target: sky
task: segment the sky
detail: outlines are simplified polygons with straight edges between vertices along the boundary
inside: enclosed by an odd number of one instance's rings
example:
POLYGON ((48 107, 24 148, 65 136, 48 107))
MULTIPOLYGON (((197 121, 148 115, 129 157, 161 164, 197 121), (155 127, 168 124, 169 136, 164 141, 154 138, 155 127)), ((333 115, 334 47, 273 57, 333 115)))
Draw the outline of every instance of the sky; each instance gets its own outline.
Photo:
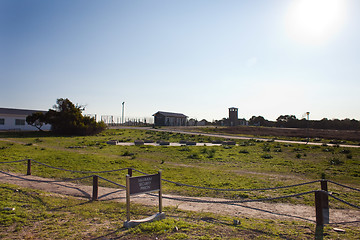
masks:
POLYGON ((122 101, 125 107, 124 117, 150 117, 158 111, 183 113, 191 118, 211 120, 228 117, 228 108, 237 107, 239 118, 249 119, 253 116, 261 116, 269 120, 274 120, 281 115, 294 115, 301 120, 308 111, 312 120, 329 119, 360 119, 360 0, 238 0, 232 1, 194 0, 130 0, 53 0, 0 0, 0 107, 43 110, 51 109, 58 98, 68 98, 74 103, 86 106, 85 114, 109 115, 122 116, 122 101))

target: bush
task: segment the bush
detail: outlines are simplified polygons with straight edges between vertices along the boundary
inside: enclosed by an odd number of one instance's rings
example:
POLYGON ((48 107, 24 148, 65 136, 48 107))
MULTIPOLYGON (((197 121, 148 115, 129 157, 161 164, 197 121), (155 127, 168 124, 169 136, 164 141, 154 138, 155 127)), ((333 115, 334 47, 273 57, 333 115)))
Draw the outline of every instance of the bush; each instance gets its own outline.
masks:
POLYGON ((260 157, 262 158, 267 159, 272 159, 273 157, 269 154, 264 154, 260 157))
POLYGON ((124 156, 134 156, 135 154, 130 152, 127 150, 121 155, 124 156))
POLYGON ((329 160, 330 165, 341 165, 345 162, 341 160, 342 159, 337 158, 333 158, 329 160))
POLYGON ((340 153, 345 154, 350 154, 351 152, 352 151, 348 149, 344 149, 340 151, 340 153))
POLYGON ((193 153, 189 155, 188 154, 188 158, 193 159, 200 159, 200 157, 198 153, 193 153))

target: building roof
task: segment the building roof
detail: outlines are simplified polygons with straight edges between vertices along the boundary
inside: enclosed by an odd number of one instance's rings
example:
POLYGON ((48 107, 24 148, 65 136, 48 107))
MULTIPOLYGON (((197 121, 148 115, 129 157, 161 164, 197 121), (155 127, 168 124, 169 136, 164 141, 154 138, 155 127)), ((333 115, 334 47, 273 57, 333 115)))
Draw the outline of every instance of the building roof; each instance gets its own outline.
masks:
POLYGON ((48 111, 38 110, 31 110, 21 109, 5 108, 0 108, 0 115, 22 115, 27 116, 32 114, 36 112, 40 112, 45 113, 48 111))
POLYGON ((183 114, 179 113, 176 113, 168 112, 159 111, 156 113, 152 115, 154 116, 158 114, 160 114, 166 117, 176 117, 183 118, 187 118, 187 116, 183 114))

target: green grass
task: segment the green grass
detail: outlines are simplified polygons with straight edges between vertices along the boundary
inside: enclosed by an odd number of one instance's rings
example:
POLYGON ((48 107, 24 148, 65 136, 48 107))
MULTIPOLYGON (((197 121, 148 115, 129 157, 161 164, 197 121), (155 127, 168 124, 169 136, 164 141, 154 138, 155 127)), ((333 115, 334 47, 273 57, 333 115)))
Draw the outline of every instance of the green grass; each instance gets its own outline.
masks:
MULTIPOLYGON (((155 173, 159 170, 163 170, 163 178, 187 184, 215 188, 236 189, 241 188, 250 189, 289 185, 314 180, 323 177, 344 184, 359 188, 360 172, 360 149, 292 144, 284 144, 271 141, 245 140, 237 140, 238 146, 207 146, 203 147, 191 146, 176 147, 164 146, 117 146, 105 144, 110 140, 114 140, 131 142, 137 139, 145 140, 178 142, 182 140, 201 142, 210 142, 218 139, 199 135, 191 135, 143 130, 120 129, 122 130, 108 130, 95 136, 79 137, 54 136, 49 133, 0 133, 0 137, 8 141, 0 141, 0 162, 30 158, 52 166, 73 170, 92 171, 108 170, 131 167, 150 174, 155 173)), ((187 188, 167 183, 163 183, 165 193, 172 193, 190 196, 198 196, 221 197, 232 199, 247 198, 259 198, 273 196, 278 196, 319 189, 321 184, 308 185, 291 189, 283 189, 267 192, 224 192, 199 189, 187 188)), ((52 169, 33 163, 32 168, 33 175, 59 179, 83 177, 85 174, 66 172, 52 169)), ((337 192, 342 199, 355 203, 360 202, 360 197, 358 193, 330 184, 329 191, 337 192)), ((1 164, 0 169, 4 171, 26 173, 26 162, 21 163, 1 164)), ((121 184, 125 184, 126 171, 100 174, 104 177, 121 184)), ((301 198, 281 200, 286 202, 313 205, 313 196, 308 195, 301 198)), ((341 208, 346 206, 340 202, 331 201, 331 207, 341 208)), ((114 186, 101 180, 100 184, 106 186, 114 186)), ((91 179, 81 181, 85 184, 91 184, 91 179)))
MULTIPOLYGON (((167 216, 166 220, 143 224, 131 229, 123 229, 123 223, 126 219, 125 203, 99 201, 93 202, 80 199, 47 193, 42 191, 23 188, 10 184, 0 184, 0 239, 92 239, 97 238, 106 239, 215 239, 313 239, 315 228, 314 224, 300 221, 271 220, 251 218, 237 218, 207 213, 200 213, 180 210, 175 207, 165 207, 164 210, 167 216), (16 208, 14 211, 4 211, 4 207, 16 208), (234 225, 234 220, 240 221, 238 225, 234 225)), ((355 239, 360 233, 359 229, 351 225, 339 226, 347 231, 344 235, 336 232, 331 229, 337 226, 324 227, 325 239, 355 239)), ((157 207, 146 207, 132 203, 131 212, 131 219, 141 219, 155 213, 157 207)))

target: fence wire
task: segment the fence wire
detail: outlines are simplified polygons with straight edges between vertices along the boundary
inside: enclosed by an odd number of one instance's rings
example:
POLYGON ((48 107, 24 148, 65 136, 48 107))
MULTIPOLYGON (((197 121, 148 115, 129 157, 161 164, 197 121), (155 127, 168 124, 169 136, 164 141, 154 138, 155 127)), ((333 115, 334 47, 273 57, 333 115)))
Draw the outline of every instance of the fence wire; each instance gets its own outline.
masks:
POLYGON ((120 171, 126 170, 129 168, 124 168, 112 170, 98 171, 85 171, 71 170, 58 167, 56 167, 42 163, 38 161, 34 160, 31 160, 41 165, 51 168, 59 170, 71 172, 78 173, 85 173, 89 174, 102 173, 106 173, 120 171))
MULTIPOLYGON (((210 190, 219 191, 263 191, 281 189, 295 187, 316 183, 322 181, 320 180, 316 180, 308 182, 290 185, 284 186, 280 186, 267 188, 247 189, 230 189, 214 188, 199 186, 192 185, 188 184, 181 183, 165 179, 162 179, 163 181, 174 184, 178 186, 182 186, 200 189, 210 190)), ((136 169, 132 168, 132 170, 145 175, 150 175, 148 174, 140 171, 136 169)))
POLYGON ((27 159, 22 159, 24 160, 18 160, 6 162, 0 162, 0 164, 14 163, 19 162, 27 161, 27 159))
MULTIPOLYGON (((198 186, 176 182, 170 180, 164 179, 160 180, 181 186, 196 188, 208 190, 223 191, 261 191, 288 188, 311 184, 322 181, 327 181, 336 185, 350 189, 356 191, 360 191, 360 189, 355 188, 348 186, 329 180, 318 180, 297 184, 285 186, 281 186, 268 188, 248 189, 229 189, 213 188, 198 186)), ((256 202, 276 200, 287 198, 296 197, 309 194, 316 192, 315 190, 295 194, 276 197, 247 200, 228 200, 224 201, 212 200, 208 200, 185 197, 186 198, 180 198, 164 196, 163 198, 180 201, 190 202, 209 203, 228 204, 241 203, 256 202)), ((150 175, 146 173, 133 168, 124 168, 112 170, 100 171, 82 171, 63 169, 63 168, 51 166, 35 160, 27 159, 19 160, 5 162, 0 162, 2 164, 21 162, 29 160, 33 161, 41 165, 51 168, 64 171, 79 173, 106 173, 119 171, 131 169, 137 172, 146 175, 150 175)), ((17 176, 1 171, 0 172, 6 175, 29 181, 38 182, 55 183, 76 181, 88 178, 95 176, 93 175, 72 179, 54 180, 43 180, 29 179, 17 176)), ((360 209, 360 206, 350 203, 333 195, 328 192, 322 190, 318 190, 325 193, 331 197, 343 203, 358 209, 360 209)), ((97 176, 100 178, 122 188, 126 188, 126 186, 122 185, 110 180, 100 176, 97 176)), ((152 193, 147 195, 153 195, 152 193)))
POLYGON ((248 189, 231 189, 213 188, 207 187, 197 186, 186 184, 176 182, 164 179, 162 179, 163 181, 175 184, 180 186, 184 186, 194 188, 209 190, 220 191, 263 191, 281 189, 295 187, 310 184, 315 183, 320 181, 321 180, 316 180, 314 181, 297 184, 285 186, 272 187, 268 188, 264 188, 248 189))
POLYGON ((124 188, 126 188, 126 186, 122 185, 110 180, 100 176, 97 176, 100 178, 106 181, 116 185, 117 186, 124 188))
POLYGON ((329 192, 326 192, 329 196, 343 203, 358 209, 360 209, 360 206, 358 206, 354 204, 348 202, 333 195, 328 193, 329 192))
MULTIPOLYGON (((269 201, 282 199, 287 198, 296 197, 309 194, 316 192, 315 190, 311 190, 313 191, 309 191, 296 194, 282 196, 269 198, 254 199, 240 200, 220 200, 222 201, 216 200, 209 200, 193 198, 186 197, 182 198, 173 197, 163 196, 163 198, 180 201, 189 202, 206 203, 225 204, 244 203, 256 202, 269 201)), ((147 195, 156 196, 153 194, 149 194, 147 195)))
POLYGON ((327 180, 327 181, 336 185, 350 189, 356 191, 360 191, 360 189, 359 189, 352 187, 341 184, 330 180, 327 180))
POLYGON ((35 182, 42 182, 51 183, 68 182, 75 181, 84 179, 93 177, 92 175, 88 176, 86 176, 78 178, 71 179, 55 180, 44 180, 34 179, 30 179, 14 175, 4 172, 0 170, 0 173, 10 176, 20 179, 35 182))
MULTIPOLYGON (((180 186, 190 187, 193 188, 209 190, 220 191, 262 191, 289 188, 301 186, 315 183, 320 182, 325 180, 317 180, 316 180, 308 182, 290 185, 284 186, 280 186, 267 188, 247 189, 230 189, 214 188, 199 186, 197 186, 189 184, 181 183, 165 179, 162 179, 163 181, 174 184, 180 186)), ((124 168, 111 170, 97 171, 85 171, 71 170, 58 167, 56 167, 43 163, 36 160, 28 159, 24 159, 22 160, 18 160, 6 162, 0 162, 1 163, 12 163, 25 161, 30 160, 47 167, 59 170, 77 173, 84 173, 91 174, 102 173, 106 173, 126 170, 130 169, 137 172, 146 175, 150 175, 146 173, 141 171, 134 168, 124 168)), ((358 191, 360 191, 360 189, 359 189, 341 184, 330 180, 326 180, 327 181, 334 184, 353 190, 358 191)))

